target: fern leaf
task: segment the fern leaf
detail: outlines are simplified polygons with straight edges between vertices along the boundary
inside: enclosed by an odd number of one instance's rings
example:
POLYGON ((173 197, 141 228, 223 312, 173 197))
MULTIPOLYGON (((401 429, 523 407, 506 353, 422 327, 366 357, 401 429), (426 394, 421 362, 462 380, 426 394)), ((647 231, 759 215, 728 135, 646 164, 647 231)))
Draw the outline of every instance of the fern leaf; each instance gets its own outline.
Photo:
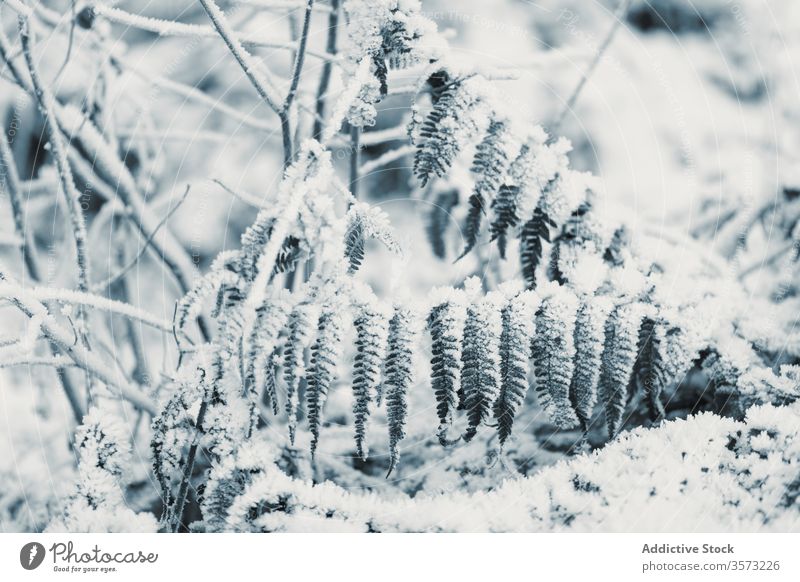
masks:
POLYGON ((493 202, 493 208, 495 217, 490 227, 491 239, 497 241, 499 253, 501 258, 505 259, 507 246, 507 231, 517 225, 519 221, 517 214, 517 199, 520 191, 517 185, 504 184, 499 189, 496 197, 493 202))
POLYGON ((481 100, 477 92, 471 90, 469 80, 451 80, 442 91, 438 100, 420 128, 414 160, 414 172, 424 187, 432 176, 443 177, 447 172, 462 149, 479 131, 479 125, 475 112, 481 100))
POLYGON ((356 353, 354 359, 353 383, 354 403, 353 407, 356 448, 358 457, 363 460, 367 458, 368 450, 366 444, 366 427, 370 412, 369 406, 380 384, 381 378, 381 365, 385 356, 388 328, 388 319, 386 313, 378 306, 376 301, 362 306, 353 322, 356 332, 356 353))
POLYGON ((347 229, 345 235, 345 256, 349 264, 349 273, 353 274, 357 271, 363 261, 365 254, 365 244, 367 239, 375 239, 382 243, 388 250, 397 255, 402 255, 402 250, 393 233, 388 216, 381 209, 365 203, 356 202, 350 208, 347 218, 347 229))
POLYGON ((665 415, 664 405, 661 398, 662 393, 671 383, 685 375, 694 364, 705 344, 704 337, 697 322, 700 318, 691 315, 672 319, 681 323, 671 323, 669 319, 663 316, 657 319, 646 317, 640 329, 639 344, 640 355, 637 364, 637 375, 647 395, 652 420, 662 420, 665 415))
POLYGON ((309 373, 307 381, 307 411, 309 427, 312 437, 310 448, 312 459, 315 455, 319 440, 322 421, 322 414, 329 390, 333 382, 337 358, 341 348, 341 337, 342 329, 341 314, 331 308, 322 312, 318 321, 317 330, 317 336, 311 348, 311 357, 309 373))
POLYGON ((385 388, 387 404, 387 418, 389 430, 389 440, 390 462, 387 474, 387 479, 398 463, 400 456, 398 445, 406 435, 405 428, 407 413, 407 394, 413 382, 413 352, 414 330, 412 325, 413 317, 410 310, 398 307, 389 323, 388 348, 385 370, 385 388))
POLYGON ((639 303, 626 303, 615 308, 607 320, 605 328, 605 339, 599 383, 599 389, 603 402, 609 435, 614 438, 621 427, 628 396, 628 388, 637 358, 640 325, 646 313, 645 306, 639 303))
POLYGON ((193 286, 177 303, 174 318, 176 329, 183 330, 190 319, 198 315, 202 308, 202 301, 206 298, 217 292, 224 286, 236 286, 240 278, 233 268, 238 256, 237 252, 224 252, 219 255, 212 265, 209 273, 200 278, 193 286))
POLYGON ((349 264, 348 272, 351 274, 355 273, 360 267, 364 259, 365 253, 365 241, 363 225, 360 220, 355 220, 349 225, 345 235, 345 255, 349 264))
POLYGON ((516 413, 523 402, 529 387, 528 381, 530 346, 534 326, 535 296, 532 292, 524 291, 508 301, 501 311, 502 330, 500 338, 500 392, 494 406, 494 415, 497 420, 499 441, 502 448, 511 434, 516 413))
POLYGON ((575 411, 583 430, 587 430, 597 399, 597 388, 600 372, 603 348, 605 341, 605 323, 612 306, 610 300, 601 296, 595 297, 590 296, 583 299, 577 312, 574 335, 575 353, 575 366, 569 391, 570 401, 575 411))
POLYGON ((469 199, 469 208, 464 229, 465 245, 461 257, 465 256, 476 244, 480 233, 483 217, 486 213, 486 209, 493 201, 511 162, 516 144, 506 121, 500 120, 492 120, 484 137, 477 147, 471 170, 477 176, 472 194, 469 199))
POLYGON ((430 212, 426 229, 426 233, 433 252, 435 256, 441 259, 446 258, 447 252, 447 248, 445 240, 445 236, 448 227, 452 220, 451 214, 453 210, 459 202, 459 193, 457 189, 453 188, 440 192, 436 195, 430 212))
POLYGON ((604 259, 614 266, 620 266, 624 264, 626 257, 629 253, 628 248, 630 244, 630 233, 627 227, 623 225, 616 230, 613 234, 612 239, 604 253, 604 259))
POLYGON ((453 443, 447 437, 447 431, 453 422, 453 416, 459 401, 458 392, 461 369, 461 346, 466 310, 462 293, 450 289, 448 295, 431 310, 428 319, 428 327, 431 337, 431 384, 437 404, 437 413, 439 420, 438 436, 440 443, 445 446, 453 443))
POLYGON ((477 428, 492 414, 492 408, 500 390, 500 340, 502 325, 500 313, 499 296, 491 292, 484 298, 468 306, 462 349, 462 363, 461 382, 464 393, 464 402, 467 413, 468 425, 463 437, 467 443, 477 434, 477 428))
POLYGON ((294 309, 290 317, 288 326, 289 331, 284 350, 284 380, 286 384, 286 410, 288 418, 287 422, 291 444, 294 445, 299 407, 299 394, 300 382, 306 376, 305 363, 305 350, 312 342, 316 325, 316 310, 314 304, 301 304, 294 309))
POLYGON ((281 248, 277 254, 273 270, 273 276, 282 273, 292 271, 295 267, 301 256, 300 241, 297 237, 290 235, 285 238, 281 248))
POLYGON ((263 366, 262 376, 261 393, 263 398, 262 402, 266 405, 270 407, 274 415, 279 414, 279 405, 277 395, 277 383, 276 368, 278 364, 280 350, 277 347, 267 358, 263 366))
POLYGON ((556 225, 538 205, 531 219, 526 222, 520 233, 520 257, 524 279, 529 289, 534 289, 537 284, 537 269, 541 261, 544 241, 550 242, 550 228, 556 225))
POLYGON ((543 408, 557 427, 565 429, 575 427, 579 422, 570 400, 570 387, 575 365, 575 354, 574 333, 578 300, 574 293, 565 287, 556 287, 552 295, 542 300, 536 316, 536 331, 533 342, 533 355, 537 394, 543 408))
POLYGON ((289 319, 293 303, 291 295, 288 291, 284 291, 268 301, 256 310, 256 320, 249 338, 244 377, 245 392, 252 395, 261 393, 267 398, 275 414, 279 413, 274 386, 270 387, 270 376, 274 374, 274 353, 277 349, 278 340, 289 319), (257 371, 263 371, 262 375, 257 379, 257 371))

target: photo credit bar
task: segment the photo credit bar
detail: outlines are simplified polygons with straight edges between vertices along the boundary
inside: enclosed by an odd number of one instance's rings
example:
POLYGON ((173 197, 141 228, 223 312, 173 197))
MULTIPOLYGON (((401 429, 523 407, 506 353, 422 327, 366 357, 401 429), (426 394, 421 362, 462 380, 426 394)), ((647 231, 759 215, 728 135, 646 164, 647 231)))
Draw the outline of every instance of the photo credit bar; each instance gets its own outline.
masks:
POLYGON ((411 575, 419 579, 529 579, 700 580, 800 580, 800 560, 797 550, 800 534, 547 534, 385 534, 381 535, 279 534, 251 535, 209 534, 195 536, 152 534, 0 534, 0 580, 42 580, 90 577, 117 581, 150 579, 227 580, 256 576, 274 580, 306 579, 359 581, 373 579, 407 581, 411 575))

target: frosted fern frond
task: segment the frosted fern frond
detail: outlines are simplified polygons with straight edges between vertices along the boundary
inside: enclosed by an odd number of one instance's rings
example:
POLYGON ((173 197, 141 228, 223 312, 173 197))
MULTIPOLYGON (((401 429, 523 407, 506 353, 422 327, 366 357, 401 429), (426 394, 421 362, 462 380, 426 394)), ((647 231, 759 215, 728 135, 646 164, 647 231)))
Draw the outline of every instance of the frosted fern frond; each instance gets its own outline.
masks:
POLYGON ((453 219, 451 214, 453 210, 459 203, 459 193, 457 188, 450 188, 442 191, 437 192, 434 196, 426 227, 426 233, 433 252, 435 256, 441 259, 445 258, 447 254, 447 248, 445 236, 449 225, 453 219))
POLYGON ((448 171, 464 146, 480 133, 481 125, 482 95, 474 87, 476 78, 450 80, 420 128, 414 160, 414 172, 424 187, 432 177, 443 177, 448 171))
POLYGON ((563 225, 559 234, 553 242, 551 253, 551 278, 563 284, 567 282, 586 293, 592 293, 604 277, 605 268, 602 259, 602 254, 610 242, 611 235, 607 221, 602 220, 594 208, 591 200, 588 199, 574 211, 563 225), (586 274, 591 268, 594 282, 587 285, 587 281, 591 280, 586 274))
POLYGON ((358 71, 361 89, 356 98, 351 100, 348 121, 355 127, 373 125, 377 114, 374 106, 388 94, 388 68, 404 68, 422 62, 429 62, 438 58, 443 42, 437 37, 435 23, 422 15, 419 2, 413 1, 400 3, 392 0, 367 1, 361 0, 349 0, 344 3, 344 10, 347 17, 347 45, 344 50, 347 63, 358 71))
POLYGON ((75 450, 78 461, 78 478, 74 493, 57 519, 48 526, 48 531, 88 532, 117 531, 155 532, 158 524, 151 514, 145 512, 137 514, 127 507, 123 494, 124 474, 130 463, 129 433, 111 412, 95 408, 89 409, 76 433, 75 450))
POLYGON ((193 286, 177 303, 174 320, 176 328, 180 330, 184 329, 188 321, 199 314, 202 309, 202 301, 216 293, 224 286, 233 286, 239 282, 239 275, 233 270, 239 254, 235 251, 228 251, 218 255, 207 274, 197 280, 193 286))
POLYGON ((782 365, 778 375, 769 368, 763 367, 755 367, 742 374, 737 381, 737 388, 745 406, 772 404, 778 406, 785 406, 800 398, 800 366, 794 365, 782 365))
POLYGON ((453 422, 454 415, 459 399, 458 394, 461 371, 462 345, 466 312, 466 297, 463 291, 448 288, 434 292, 434 306, 429 313, 427 325, 431 338, 431 384, 437 404, 437 413, 439 420, 438 437, 443 446, 453 444, 447 437, 447 432, 453 422))
POLYGON ((544 243, 550 241, 550 231, 557 224, 538 206, 534 212, 533 217, 525 223, 520 233, 520 260, 522 267, 522 272, 528 288, 533 290, 537 284, 537 270, 541 262, 544 243))
POLYGON ((468 306, 463 338, 461 382, 464 396, 468 425, 463 437, 467 443, 477 434, 478 427, 492 414, 492 407, 500 391, 500 339, 502 328, 500 311, 502 303, 502 297, 498 292, 494 292, 468 306))
POLYGON ((570 388, 575 366, 575 351, 574 335, 578 303, 578 299, 572 291, 565 287, 555 286, 549 296, 543 298, 536 315, 536 330, 532 345, 537 394, 542 407, 556 426, 560 428, 574 428, 579 422, 570 400, 570 388))
POLYGON ((520 220, 526 222, 533 217, 534 211, 539 204, 544 189, 552 188, 551 184, 560 173, 568 171, 568 163, 566 155, 569 149, 568 142, 560 140, 551 145, 546 144, 547 135, 539 126, 530 129, 530 135, 511 164, 505 181, 493 205, 494 216, 491 227, 492 240, 497 240, 501 256, 505 258, 505 253, 509 229, 516 227, 520 220))
POLYGON ((734 387, 738 382, 739 377, 752 367, 759 367, 763 365, 762 360, 753 348, 752 344, 739 336, 733 334, 733 329, 723 341, 716 342, 713 351, 703 362, 702 366, 708 373, 711 380, 717 388, 722 387, 734 387))
POLYGON ((611 241, 605 250, 604 255, 604 259, 612 265, 617 266, 622 266, 630 255, 629 245, 631 237, 630 232, 627 226, 623 225, 614 231, 611 241))
POLYGON ((392 473, 400 458, 399 443, 406 436, 405 429, 407 414, 407 395, 414 381, 413 370, 413 349, 415 333, 413 321, 413 313, 407 308, 397 307, 389 323, 388 348, 385 366, 385 388, 389 437, 389 447, 390 459, 387 477, 392 473))
POLYGON ((650 310, 648 306, 635 302, 629 302, 618 306, 613 310, 606 323, 605 330, 605 343, 602 358, 602 364, 599 382, 599 390, 602 398, 609 434, 612 438, 616 436, 623 423, 623 417, 629 394, 629 385, 637 358, 641 323, 650 310))
POLYGON ((366 442, 366 427, 370 412, 369 405, 376 396, 381 380, 381 369, 386 353, 386 346, 388 339, 388 313, 376 299, 371 298, 358 306, 354 324, 356 332, 356 353, 354 357, 352 386, 353 385, 354 402, 353 407, 356 449, 358 457, 365 461, 368 453, 366 442))
POLYGON ((281 247, 276 257, 275 264, 273 270, 273 275, 288 272, 293 270, 300 259, 302 255, 300 240, 292 234, 285 238, 281 247))
POLYGON ((224 457, 213 463, 200 502, 203 519, 203 531, 207 533, 225 532, 229 529, 228 512, 233 501, 245 491, 252 481, 264 472, 265 468, 274 463, 275 453, 269 445, 261 441, 251 441, 240 447, 236 454, 224 457))
POLYGON ((605 342, 605 324, 612 307, 611 299, 600 296, 595 297, 583 297, 577 312, 574 332, 575 360, 574 373, 570 384, 569 397, 584 432, 587 428, 597 401, 597 389, 601 366, 603 349, 605 342))
POLYGON ((291 314, 288 326, 289 331, 284 350, 284 379, 286 386, 286 410, 290 441, 293 446, 295 440, 297 420, 299 409, 299 398, 300 382, 306 377, 305 351, 314 339, 318 316, 318 309, 315 303, 306 303, 297 306, 291 314))
POLYGON ((518 224, 519 218, 517 215, 517 200, 520 190, 519 185, 503 184, 499 189, 493 204, 495 218, 490 226, 491 239, 497 241, 498 249, 501 258, 506 258, 507 240, 507 231, 518 224))
POLYGON ((489 128, 477 147, 471 170, 476 175, 475 186, 468 202, 469 208, 464 229, 465 245, 461 257, 465 256, 476 244, 480 233, 483 217, 494 200, 508 169, 518 150, 518 144, 510 129, 508 121, 501 119, 493 119, 490 123, 489 128))
POLYGON ((150 444, 153 456, 153 472, 160 487, 162 495, 168 507, 172 500, 172 479, 182 465, 184 448, 196 436, 195 418, 190 412, 197 403, 208 399, 211 389, 211 383, 217 375, 218 362, 212 347, 207 345, 199 348, 190 361, 180 368, 170 387, 170 392, 158 415, 153 419, 152 436, 150 444))
POLYGON ((343 324, 341 312, 333 306, 324 306, 318 321, 316 338, 311 347, 311 358, 309 372, 307 380, 307 410, 309 429, 312 436, 310 448, 313 459, 319 442, 323 410, 331 386, 333 382, 338 358, 341 348, 341 344, 343 324))
POLYGON ((651 416, 655 420, 661 420, 666 416, 661 396, 664 389, 674 382, 679 381, 690 370, 701 351, 708 343, 702 330, 703 318, 692 309, 682 313, 673 309, 661 311, 657 316, 644 317, 640 330, 636 375, 648 398, 651 416))
POLYGON ((360 268, 365 256, 365 242, 364 227, 362 221, 357 219, 351 221, 347 229, 345 236, 345 256, 349 265, 348 271, 350 274, 355 273, 360 268))
POLYGON ((255 405, 255 395, 263 394, 267 403, 271 406, 274 414, 278 414, 278 405, 274 379, 274 361, 278 346, 279 336, 286 326, 295 300, 288 291, 282 291, 256 310, 256 321, 248 341, 249 351, 246 358, 244 385, 255 405))
POLYGON ((499 441, 502 448, 511 434, 516 413, 524 401, 529 387, 528 378, 531 340, 534 329, 534 316, 538 302, 538 297, 530 291, 523 291, 508 300, 501 310, 502 329, 500 339, 500 392, 494 405, 494 416, 497 420, 499 441))
POLYGON ((350 208, 347 218, 348 225, 345 235, 345 256, 349 264, 349 270, 351 274, 356 272, 364 259, 365 243, 367 239, 376 239, 392 252, 398 255, 402 254, 401 247, 395 238, 387 215, 381 209, 365 203, 356 202, 350 208))

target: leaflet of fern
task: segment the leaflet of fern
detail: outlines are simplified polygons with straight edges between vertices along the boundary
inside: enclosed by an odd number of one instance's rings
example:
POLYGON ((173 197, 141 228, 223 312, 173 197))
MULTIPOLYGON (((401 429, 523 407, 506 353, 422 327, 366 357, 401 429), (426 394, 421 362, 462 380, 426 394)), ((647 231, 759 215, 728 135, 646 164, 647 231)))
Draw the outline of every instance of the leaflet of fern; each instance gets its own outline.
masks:
POLYGON ((354 321, 356 332, 356 353, 354 358, 353 377, 353 384, 354 402, 353 406, 356 448, 357 455, 363 460, 367 458, 368 450, 366 444, 366 427, 370 412, 369 407, 381 381, 381 368, 385 355, 388 330, 388 324, 386 316, 383 312, 367 304, 360 309, 354 321))
POLYGON ((497 421, 498 438, 502 448, 512 432, 514 419, 519 408, 523 403, 529 387, 528 376, 531 339, 534 327, 534 302, 536 298, 533 293, 525 291, 510 299, 501 312, 502 329, 500 339, 500 393, 494 405, 494 416, 497 421))
POLYGON ((336 363, 341 347, 341 335, 342 329, 341 314, 332 309, 321 312, 317 327, 317 336, 311 348, 311 359, 309 373, 307 381, 307 410, 309 427, 312 437, 310 448, 312 457, 315 455, 319 440, 324 406, 330 388, 334 378, 336 363))
POLYGON ((305 348, 309 346, 315 334, 316 328, 316 311, 312 305, 304 304, 296 307, 290 316, 288 337, 285 344, 284 353, 284 380, 286 384, 286 405, 287 419, 290 441, 294 445, 299 407, 299 387, 301 379, 305 377, 305 348))
POLYGON ((407 394, 413 382, 413 347, 414 343, 413 316, 410 310, 401 307, 396 309, 389 325, 388 349, 385 367, 385 387, 389 436, 390 463, 388 468, 387 477, 391 474, 399 461, 400 455, 398 446, 401 440, 406 437, 405 428, 407 413, 407 394))
POLYGON ((463 438, 468 443, 477 433, 478 427, 491 415, 493 405, 500 391, 500 338, 502 326, 500 312, 496 296, 490 295, 468 306, 463 338, 461 383, 463 388, 468 422, 463 438))
POLYGON ((597 399, 597 387, 601 368, 603 348, 605 341, 605 323, 612 306, 610 299, 599 297, 583 297, 577 313, 574 336, 575 350, 575 368, 570 387, 570 400, 584 431, 588 427, 597 399))
POLYGON ((645 306, 639 303, 627 303, 614 308, 605 326, 605 343, 603 351, 599 388, 603 402, 609 435, 614 438, 621 427, 628 396, 628 387, 637 357, 640 325, 645 314, 645 306))
POLYGON ((431 337, 431 384, 436 400, 439 420, 438 439, 443 445, 451 444, 447 437, 447 430, 452 425, 454 412, 458 404, 458 392, 461 369, 461 345, 464 328, 465 308, 454 301, 448 301, 435 306, 431 311, 428 320, 428 327, 431 337))
POLYGON ((465 245, 461 257, 465 256, 476 244, 480 233, 483 217, 501 185, 514 154, 515 141, 509 130, 508 124, 502 120, 492 120, 488 130, 477 147, 471 170, 477 177, 472 195, 469 199, 469 209, 464 229, 465 245))

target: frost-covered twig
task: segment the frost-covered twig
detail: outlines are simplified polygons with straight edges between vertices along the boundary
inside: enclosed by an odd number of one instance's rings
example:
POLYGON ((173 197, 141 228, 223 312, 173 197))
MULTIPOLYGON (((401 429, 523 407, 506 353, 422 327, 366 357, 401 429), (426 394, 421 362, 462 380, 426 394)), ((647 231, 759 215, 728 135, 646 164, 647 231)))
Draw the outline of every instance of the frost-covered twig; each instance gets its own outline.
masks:
POLYGON ((624 20, 630 6, 632 0, 620 0, 620 3, 613 15, 614 20, 591 62, 573 91, 550 129, 552 134, 557 134, 567 114, 573 111, 575 105, 585 85, 596 69, 613 39, 620 26, 624 20))
POLYGON ((244 47, 236 34, 231 28, 225 16, 214 0, 199 0, 211 20, 214 28, 224 41, 247 77, 258 93, 275 112, 279 114, 281 107, 281 100, 268 72, 263 72, 250 54, 244 47))
POLYGON ((265 207, 264 203, 253 195, 249 193, 232 189, 228 186, 218 179, 213 179, 212 181, 236 198, 247 204, 257 208, 263 208, 265 207))
POLYGON ((17 355, 12 357, 0 358, 0 368, 35 366, 50 367, 60 369, 70 367, 76 367, 77 365, 73 360, 63 355, 51 356, 31 356, 17 355))
POLYGON ((350 126, 350 158, 349 163, 350 167, 349 172, 349 186, 353 199, 358 199, 358 184, 360 172, 360 145, 359 141, 361 132, 360 128, 356 126, 350 126))
POLYGON ((161 229, 184 202, 188 195, 190 187, 191 186, 187 185, 185 192, 179 201, 169 210, 158 224, 154 230, 145 240, 136 256, 132 259, 116 273, 111 275, 109 278, 92 286, 92 291, 97 292, 107 288, 127 274, 139 261, 144 255, 160 229, 161 229))
MULTIPOLYGON (((192 99, 236 120, 249 127, 260 130, 273 131, 278 127, 274 124, 254 118, 229 105, 220 99, 213 98, 196 88, 159 75, 152 74, 132 61, 119 56, 114 56, 111 60, 124 69, 130 71, 152 85, 164 89, 187 99, 192 99)), ((141 136, 141 131, 136 133, 141 136)))
POLYGON ((799 247, 797 241, 789 241, 770 255, 759 258, 749 265, 741 269, 738 274, 739 281, 743 280, 751 274, 765 267, 773 264, 789 252, 799 247))
POLYGON ((58 170, 61 189, 66 200, 76 246, 78 273, 78 288, 82 291, 89 291, 89 261, 86 247, 87 233, 80 200, 81 195, 75 187, 72 173, 66 152, 66 144, 60 131, 55 115, 56 101, 49 89, 42 82, 32 54, 32 45, 34 41, 34 34, 29 21, 20 17, 20 35, 23 51, 31 79, 32 86, 44 118, 52 150, 58 170))
POLYGON ((54 301, 75 305, 85 306, 115 314, 139 321, 160 331, 171 334, 173 333, 173 327, 171 321, 163 320, 132 305, 109 299, 89 293, 64 289, 58 289, 46 287, 24 287, 8 283, 0 283, 0 297, 10 299, 26 297, 43 302, 54 301))
MULTIPOLYGON (((38 282, 42 280, 42 271, 36 253, 35 244, 32 234, 32 229, 26 228, 23 213, 20 191, 20 184, 15 161, 8 143, 4 137, 0 137, 0 162, 5 168, 5 188, 8 193, 16 232, 22 243, 20 247, 24 263, 31 278, 38 282)), ((83 412, 74 384, 67 374, 60 368, 56 370, 56 374, 69 403, 76 421, 80 422, 83 412)), ((49 349, 57 353, 59 348, 52 344, 49 349)))
POLYGON ((299 40, 299 45, 295 56, 292 75, 289 89, 279 112, 279 116, 281 124, 284 152, 284 168, 288 168, 293 158, 292 133, 290 122, 290 112, 292 104, 295 98, 306 55, 310 21, 314 0, 307 0, 307 2, 301 34, 299 40))
MULTIPOLYGON (((152 32, 162 36, 167 36, 197 38, 214 38, 218 36, 217 32, 211 27, 144 16, 127 12, 118 8, 98 3, 91 8, 97 14, 109 20, 129 27, 136 28, 152 32)), ((240 42, 254 47, 269 48, 294 51, 298 48, 295 43, 277 43, 264 40, 260 35, 245 32, 235 31, 235 36, 240 42)), ((321 59, 328 59, 329 55, 315 51, 309 51, 309 54, 321 59)))
MULTIPOLYGON (((315 118, 312 133, 312 138, 320 140, 323 130, 328 88, 329 87, 332 70, 332 64, 331 60, 327 60, 324 64, 320 77, 315 102, 315 118)), ((326 44, 326 49, 329 54, 335 55, 337 50, 337 35, 338 29, 340 0, 332 0, 328 23, 328 30, 326 44)))
MULTIPOLYGON (((12 303, 24 313, 29 318, 37 317, 40 322, 40 329, 45 338, 58 346, 60 350, 74 361, 76 365, 90 375, 100 380, 109 386, 115 388, 120 396, 134 405, 152 415, 156 414, 156 405, 138 389, 132 386, 118 373, 107 367, 97 354, 88 350, 75 340, 74 334, 64 329, 51 318, 46 307, 39 301, 31 297, 26 288, 24 293, 17 292, 10 297, 12 303)), ((6 291, 16 288, 19 292, 20 288, 9 281, 8 277, 0 273, 0 294, 5 286, 6 291)))
POLYGON ((366 162, 361 165, 361 171, 362 175, 366 176, 380 168, 404 157, 413 154, 416 148, 414 145, 407 144, 388 151, 376 158, 366 162))

